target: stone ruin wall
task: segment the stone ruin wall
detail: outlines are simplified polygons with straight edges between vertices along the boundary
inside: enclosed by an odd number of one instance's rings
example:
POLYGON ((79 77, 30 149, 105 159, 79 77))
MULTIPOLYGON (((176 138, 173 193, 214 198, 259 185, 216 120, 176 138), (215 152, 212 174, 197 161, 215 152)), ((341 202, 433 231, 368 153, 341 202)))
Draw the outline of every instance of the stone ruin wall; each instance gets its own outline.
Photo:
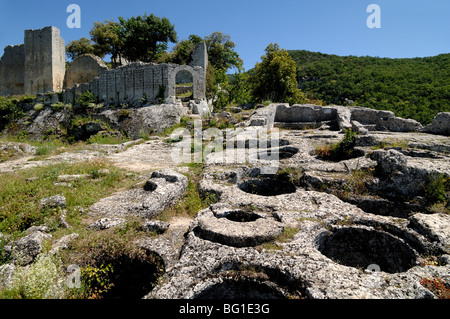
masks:
MULTIPOLYGON (((447 126, 435 123, 436 129, 426 129, 418 122, 412 119, 406 119, 398 117, 391 111, 377 110, 364 107, 329 106, 325 107, 316 105, 302 105, 298 104, 292 105, 279 103, 277 104, 272 104, 265 108, 257 110, 251 117, 248 124, 251 126, 267 126, 269 129, 274 127, 283 128, 295 128, 299 129, 308 128, 317 128, 323 125, 335 126, 341 129, 351 128, 361 134, 365 134, 369 131, 415 132, 427 131, 431 132, 440 131, 446 132, 447 126)), ((450 113, 442 113, 439 118, 450 118, 450 113)))
POLYGON ((104 63, 95 58, 91 59, 85 57, 78 61, 74 60, 72 67, 66 71, 65 64, 65 45, 58 28, 50 26, 37 30, 25 30, 24 44, 6 47, 4 56, 0 59, 0 95, 43 94, 61 92, 65 103, 73 102, 77 94, 90 90, 103 102, 133 103, 145 101, 152 102, 156 101, 159 93, 164 93, 162 97, 176 96, 176 82, 177 74, 182 77, 190 73, 193 84, 193 99, 202 99, 206 98, 205 79, 208 60, 205 42, 201 43, 194 49, 191 65, 163 64, 159 65, 137 62, 109 71, 104 63))
POLYGON ((0 61, 0 95, 20 95, 24 93, 24 67, 25 55, 24 44, 19 45, 5 47, 4 54, 0 61))
POLYGON ((54 27, 47 27, 39 30, 26 30, 24 43, 25 49, 25 59, 24 63, 25 67, 24 78, 24 94, 31 94, 51 92, 60 92, 63 88, 63 84, 65 73, 65 42, 60 36, 60 30, 54 27))
POLYGON ((167 64, 157 64, 137 62, 123 67, 105 72, 88 83, 77 84, 72 88, 63 91, 63 98, 65 103, 73 103, 76 98, 79 94, 90 90, 94 95, 98 97, 100 102, 109 103, 139 104, 145 100, 149 102, 153 102, 157 100, 159 94, 163 94, 164 98, 176 95, 176 89, 175 85, 177 72, 191 72, 193 80, 193 95, 194 99, 205 99, 205 72, 203 68, 183 65, 167 64))
POLYGON ((111 70, 105 69, 104 63, 100 61, 94 61, 90 58, 82 56, 73 61, 71 66, 66 73, 65 89, 63 95, 65 103, 73 103, 79 93, 90 91, 98 98, 100 102, 107 103, 141 104, 143 102, 157 102, 159 94, 165 98, 181 94, 175 85, 183 82, 188 83, 192 82, 193 99, 206 99, 206 70, 208 63, 208 58, 205 41, 196 46, 192 55, 192 61, 190 65, 164 64, 159 64, 136 62, 111 70), (89 79, 85 83, 81 83, 83 79, 89 79), (87 77, 79 76, 83 74, 87 77))
POLYGON ((91 82, 94 78, 98 77, 109 70, 105 63, 98 57, 90 54, 86 54, 78 57, 72 62, 70 66, 66 71, 64 81, 64 88, 68 89, 73 88, 76 84, 81 83, 87 83, 91 82))
POLYGON ((298 122, 308 122, 325 121, 329 121, 336 120, 337 114, 337 110, 333 108, 325 108, 320 106, 314 105, 294 105, 290 106, 282 104, 276 108, 274 119, 275 122, 283 122, 287 123, 298 122))

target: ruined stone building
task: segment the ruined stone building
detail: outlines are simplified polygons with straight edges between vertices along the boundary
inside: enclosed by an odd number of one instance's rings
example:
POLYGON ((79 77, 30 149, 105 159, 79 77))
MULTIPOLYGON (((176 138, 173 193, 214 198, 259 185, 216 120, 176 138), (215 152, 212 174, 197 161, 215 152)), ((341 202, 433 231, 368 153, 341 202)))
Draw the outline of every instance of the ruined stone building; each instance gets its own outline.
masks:
POLYGON ((89 55, 81 56, 74 60, 66 71, 65 64, 65 44, 57 27, 46 27, 39 30, 26 30, 24 44, 6 47, 5 52, 0 61, 0 95, 12 95, 54 93, 62 93, 63 102, 73 102, 77 95, 88 90, 98 97, 101 102, 133 103, 143 101, 154 102, 159 97, 176 96, 176 84, 182 82, 192 84, 192 94, 194 99, 205 99, 205 79, 208 60, 206 45, 203 41, 195 48, 190 65, 160 64, 136 62, 112 70, 108 69, 100 58, 89 55))
POLYGON ((65 73, 65 44, 58 29, 50 26, 39 30, 25 30, 24 44, 6 47, 4 55, 0 61, 0 95, 12 95, 33 94, 51 92, 58 92, 62 90, 65 73))

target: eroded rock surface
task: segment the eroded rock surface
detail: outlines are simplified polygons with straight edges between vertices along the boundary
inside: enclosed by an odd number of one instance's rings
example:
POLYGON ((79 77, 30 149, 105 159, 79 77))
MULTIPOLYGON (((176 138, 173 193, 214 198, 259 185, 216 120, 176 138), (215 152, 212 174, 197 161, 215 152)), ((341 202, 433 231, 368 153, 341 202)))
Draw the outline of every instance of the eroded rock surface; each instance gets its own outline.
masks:
MULTIPOLYGON (((449 285, 450 259, 449 217, 448 213, 434 211, 425 191, 430 178, 438 174, 450 178, 450 143, 447 137, 423 133, 376 131, 366 123, 359 127, 366 133, 357 137, 358 156, 337 162, 326 161, 314 154, 319 146, 339 142, 344 136, 341 132, 324 129, 282 130, 276 142, 249 141, 235 146, 268 164, 272 161, 268 154, 278 154, 280 161, 275 172, 268 171, 266 166, 246 162, 226 164, 223 160, 223 150, 208 154, 198 188, 201 195, 213 199, 217 202, 197 213, 195 217, 163 222, 154 220, 164 209, 177 202, 186 192, 188 180, 170 159, 171 146, 157 139, 124 148, 119 147, 100 153, 118 166, 147 174, 143 182, 131 189, 103 199, 91 206, 88 214, 94 221, 92 231, 101 231, 108 220, 123 226, 129 216, 143 217, 146 221, 141 226, 151 233, 134 243, 164 260, 166 273, 155 288, 147 293, 146 298, 314 298, 320 299, 375 298, 437 298, 432 292, 420 284, 422 278, 440 278, 449 285)), ((11 249, 30 250, 28 263, 41 251, 43 239, 48 237, 44 229, 36 229, 11 249)), ((257 110, 248 124, 270 121, 267 108, 257 110)), ((343 111, 341 126, 354 125, 348 113, 343 111)), ((248 127, 242 130, 250 135, 254 127, 248 127)), ((394 117, 385 113, 385 124, 394 117)), ((95 150, 90 150, 84 155, 93 156, 95 150)), ((68 154, 61 155, 59 159, 68 158, 68 154)), ((62 240, 61 248, 68 244, 62 240)))
POLYGON ((186 191, 188 182, 187 177, 181 174, 171 170, 163 170, 153 172, 151 177, 142 187, 138 187, 124 192, 120 192, 101 200, 90 207, 90 214, 95 216, 112 217, 120 217, 132 215, 147 218, 154 218, 165 209, 174 204, 186 191))
POLYGON ((167 273, 165 279, 145 298, 331 298, 336 299, 359 298, 436 298, 434 294, 420 284, 421 278, 441 278, 448 284, 449 263, 448 215, 427 211, 422 192, 427 177, 437 173, 449 176, 449 156, 440 150, 449 146, 447 139, 434 139, 426 134, 368 132, 368 135, 359 137, 362 153, 360 157, 338 162, 326 162, 311 154, 316 146, 339 141, 342 137, 340 133, 323 130, 307 131, 284 131, 280 138, 289 141, 289 146, 298 150, 291 156, 281 159, 280 170, 284 170, 286 176, 262 174, 258 166, 240 165, 217 165, 219 154, 212 154, 199 184, 199 191, 206 196, 213 194, 219 202, 199 212, 191 224, 178 260, 167 273), (351 188, 361 170, 371 173, 362 180, 367 195, 359 194, 351 188), (367 207, 384 205, 385 214, 378 214, 360 204, 363 197, 367 207), (339 188, 348 192, 342 199, 336 196, 339 188), (386 186, 397 178, 396 191, 386 186), (435 256, 440 263, 427 263, 429 256, 435 256), (398 139, 404 146, 390 149, 388 145, 399 144, 398 139), (393 208, 404 211, 397 214, 392 212, 393 208), (415 201, 409 202, 406 194, 415 201), (283 182, 290 186, 281 187, 283 182))

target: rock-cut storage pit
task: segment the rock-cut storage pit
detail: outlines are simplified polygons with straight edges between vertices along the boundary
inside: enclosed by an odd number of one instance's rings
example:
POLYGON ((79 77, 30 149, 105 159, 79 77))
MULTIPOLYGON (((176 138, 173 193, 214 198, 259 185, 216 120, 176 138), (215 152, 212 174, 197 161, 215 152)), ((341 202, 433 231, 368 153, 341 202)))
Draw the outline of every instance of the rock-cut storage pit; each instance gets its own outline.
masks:
POLYGON ((252 247, 273 240, 282 233, 283 227, 280 222, 276 221, 273 217, 263 213, 251 212, 229 209, 207 209, 198 213, 198 223, 197 232, 200 237, 207 240, 225 245, 236 247, 252 247))
POLYGON ((334 229, 331 233, 325 232, 318 236, 318 249, 321 253, 334 261, 343 265, 364 269, 366 269, 371 265, 378 265, 381 271, 389 273, 397 273, 404 272, 416 265, 416 255, 413 249, 406 243, 402 240, 386 232, 364 227, 344 227, 334 229))
POLYGON ((242 182, 238 185, 239 189, 247 193, 256 195, 265 196, 275 196, 294 193, 296 192, 296 188, 295 184, 291 181, 287 179, 280 176, 272 176, 259 179, 253 179, 242 182))

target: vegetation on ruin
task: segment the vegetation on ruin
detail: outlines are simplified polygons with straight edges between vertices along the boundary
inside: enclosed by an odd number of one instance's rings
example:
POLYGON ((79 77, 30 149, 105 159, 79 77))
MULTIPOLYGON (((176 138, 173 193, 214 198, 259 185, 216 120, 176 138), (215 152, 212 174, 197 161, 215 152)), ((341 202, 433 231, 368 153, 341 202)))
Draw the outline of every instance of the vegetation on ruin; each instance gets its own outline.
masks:
POLYGON ((6 126, 11 124, 15 121, 23 117, 24 113, 23 109, 21 108, 17 99, 0 96, 0 130, 3 130, 6 126))
POLYGON ((423 278, 420 280, 420 284, 424 287, 431 291, 438 299, 450 299, 450 286, 444 282, 441 278, 437 277, 433 277, 429 278, 423 278))
POLYGON ((446 201, 446 193, 450 191, 450 179, 443 174, 436 174, 432 176, 431 175, 425 186, 425 196, 430 204, 443 203, 446 201))

